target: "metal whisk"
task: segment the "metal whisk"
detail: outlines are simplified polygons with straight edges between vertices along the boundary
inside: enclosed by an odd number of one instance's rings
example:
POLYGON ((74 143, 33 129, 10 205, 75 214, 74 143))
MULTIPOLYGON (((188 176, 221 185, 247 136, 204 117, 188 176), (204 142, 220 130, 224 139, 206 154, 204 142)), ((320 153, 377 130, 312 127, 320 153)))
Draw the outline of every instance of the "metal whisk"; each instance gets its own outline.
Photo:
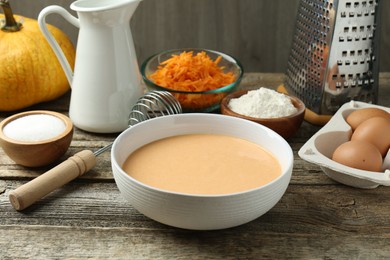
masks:
MULTIPOLYGON (((10 192, 9 197, 10 202, 16 210, 22 210, 28 207, 44 196, 85 173, 94 167, 96 163, 96 157, 108 150, 112 147, 113 143, 110 144, 94 152, 86 150, 77 153, 60 164, 29 182, 10 192)), ((152 91, 142 96, 132 108, 129 117, 129 128, 138 123, 152 118, 169 115, 178 114, 182 112, 181 106, 177 99, 168 92, 164 91, 152 91)))
POLYGON ((132 126, 140 122, 153 118, 167 115, 176 114, 182 113, 182 109, 180 104, 176 98, 170 93, 166 91, 153 91, 146 94, 138 100, 138 101, 133 107, 130 113, 129 118, 129 126, 132 126))
MULTIPOLYGON (((169 115, 177 114, 182 113, 182 109, 180 104, 178 100, 170 93, 166 91, 151 91, 142 96, 132 108, 129 117, 129 127, 130 127, 140 122, 145 121, 152 118, 169 115)), ((94 152, 94 155, 97 156, 103 153, 108 150, 112 147, 113 143, 112 143, 94 152)))

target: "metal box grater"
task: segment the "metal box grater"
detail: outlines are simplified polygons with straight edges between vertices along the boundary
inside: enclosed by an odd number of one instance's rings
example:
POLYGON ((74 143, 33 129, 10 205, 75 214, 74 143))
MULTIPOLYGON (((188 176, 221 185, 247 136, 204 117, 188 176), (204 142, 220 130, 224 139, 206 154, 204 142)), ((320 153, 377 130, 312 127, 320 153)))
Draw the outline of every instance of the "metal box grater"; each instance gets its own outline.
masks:
POLYGON ((294 37, 293 38, 292 47, 288 62, 285 86, 288 92, 300 98, 311 111, 323 115, 333 115, 346 101, 357 100, 372 103, 377 103, 378 95, 378 86, 379 64, 378 56, 379 50, 379 42, 380 0, 301 0, 299 6, 294 37))

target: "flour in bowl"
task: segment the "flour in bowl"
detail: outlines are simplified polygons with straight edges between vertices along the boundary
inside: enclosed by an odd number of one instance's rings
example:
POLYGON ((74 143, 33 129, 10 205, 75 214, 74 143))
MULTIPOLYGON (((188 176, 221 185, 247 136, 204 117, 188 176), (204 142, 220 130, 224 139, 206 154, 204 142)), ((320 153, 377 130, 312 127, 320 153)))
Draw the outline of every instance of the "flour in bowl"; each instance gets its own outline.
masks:
POLYGON ((247 93, 238 98, 231 99, 228 105, 231 110, 239 114, 251 117, 258 118, 275 118, 288 116, 292 114, 297 112, 297 108, 295 108, 291 101, 289 97, 283 94, 277 92, 273 90, 262 87, 256 90, 251 90, 247 93))

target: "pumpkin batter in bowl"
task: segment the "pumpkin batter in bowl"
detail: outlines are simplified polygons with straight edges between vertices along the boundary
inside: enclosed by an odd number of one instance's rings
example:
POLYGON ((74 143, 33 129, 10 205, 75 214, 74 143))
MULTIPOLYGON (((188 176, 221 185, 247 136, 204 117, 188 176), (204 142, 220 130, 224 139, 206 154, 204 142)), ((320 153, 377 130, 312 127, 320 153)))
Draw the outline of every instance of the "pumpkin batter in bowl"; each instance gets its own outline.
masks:
MULTIPOLYGON (((161 223, 181 228, 199 230, 212 230, 233 227, 252 221, 269 211, 282 197, 290 181, 293 164, 293 154, 291 148, 284 138, 268 128, 256 123, 235 117, 214 114, 198 113, 186 113, 155 118, 142 122, 131 127, 118 136, 113 145, 111 152, 111 162, 115 181, 122 196, 137 210, 144 215, 161 223), (156 141, 167 139, 173 137, 186 135, 194 136, 201 135, 205 137, 210 135, 217 140, 218 135, 222 136, 220 144, 211 144, 207 141, 200 145, 199 151, 205 151, 216 146, 224 150, 235 150, 228 147, 230 142, 223 141, 225 136, 255 144, 258 149, 262 148, 272 154, 277 161, 280 168, 279 176, 265 184, 254 188, 248 187, 241 187, 241 191, 228 192, 224 190, 216 190, 223 186, 229 187, 226 183, 228 174, 217 177, 213 185, 214 195, 209 191, 189 191, 184 192, 172 191, 167 188, 157 188, 131 176, 122 168, 131 154, 156 141)), ((218 157, 219 150, 213 152, 212 156, 216 156, 209 167, 225 167, 228 162, 237 159, 237 155, 222 156, 218 157)), ((211 156, 202 154, 196 157, 187 145, 183 156, 187 154, 196 167, 203 167, 201 156, 207 158, 211 156)), ((247 164, 238 162, 234 178, 245 176, 247 164)), ((149 159, 145 163, 147 167, 166 167, 162 165, 155 165, 154 159, 157 155, 149 154, 149 159)), ((182 175, 188 175, 189 165, 183 162, 182 175)), ((175 168, 179 161, 184 159, 176 158, 171 167, 175 168)), ((209 168, 207 171, 210 175, 218 170, 209 168)), ((167 149, 165 153, 175 158, 174 154, 167 149)), ((244 156, 249 158, 258 156, 248 153, 244 156)), ((266 170, 258 167, 257 171, 265 174, 266 170)), ((201 171, 197 169, 192 170, 196 173, 201 171)), ((193 186, 203 186, 198 184, 193 186)))
POLYGON ((256 144, 243 139, 225 135, 205 134, 191 134, 170 137, 155 141, 140 148, 131 154, 123 165, 123 169, 133 178, 145 184, 165 190, 190 194, 228 194, 253 189, 266 184, 280 176, 281 168, 277 160, 272 154, 256 144))

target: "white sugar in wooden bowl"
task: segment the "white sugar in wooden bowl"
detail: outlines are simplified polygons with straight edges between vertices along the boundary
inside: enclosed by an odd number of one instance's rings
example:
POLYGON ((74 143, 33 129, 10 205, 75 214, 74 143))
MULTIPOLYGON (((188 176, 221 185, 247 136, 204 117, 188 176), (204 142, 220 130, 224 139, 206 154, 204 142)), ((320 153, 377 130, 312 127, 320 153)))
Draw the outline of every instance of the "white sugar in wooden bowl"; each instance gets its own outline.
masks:
POLYGON ((12 160, 21 165, 31 167, 37 167, 47 165, 54 162, 60 158, 68 149, 73 136, 73 125, 70 119, 66 116, 60 113, 49 111, 38 110, 36 111, 30 111, 16 114, 5 119, 0 123, 0 144, 4 151, 12 160))
POLYGON ((33 114, 20 117, 11 121, 4 126, 3 131, 4 135, 10 138, 18 141, 35 142, 44 141, 55 137, 59 135, 65 131, 66 126, 65 122, 56 116, 51 115, 47 114, 33 114))

